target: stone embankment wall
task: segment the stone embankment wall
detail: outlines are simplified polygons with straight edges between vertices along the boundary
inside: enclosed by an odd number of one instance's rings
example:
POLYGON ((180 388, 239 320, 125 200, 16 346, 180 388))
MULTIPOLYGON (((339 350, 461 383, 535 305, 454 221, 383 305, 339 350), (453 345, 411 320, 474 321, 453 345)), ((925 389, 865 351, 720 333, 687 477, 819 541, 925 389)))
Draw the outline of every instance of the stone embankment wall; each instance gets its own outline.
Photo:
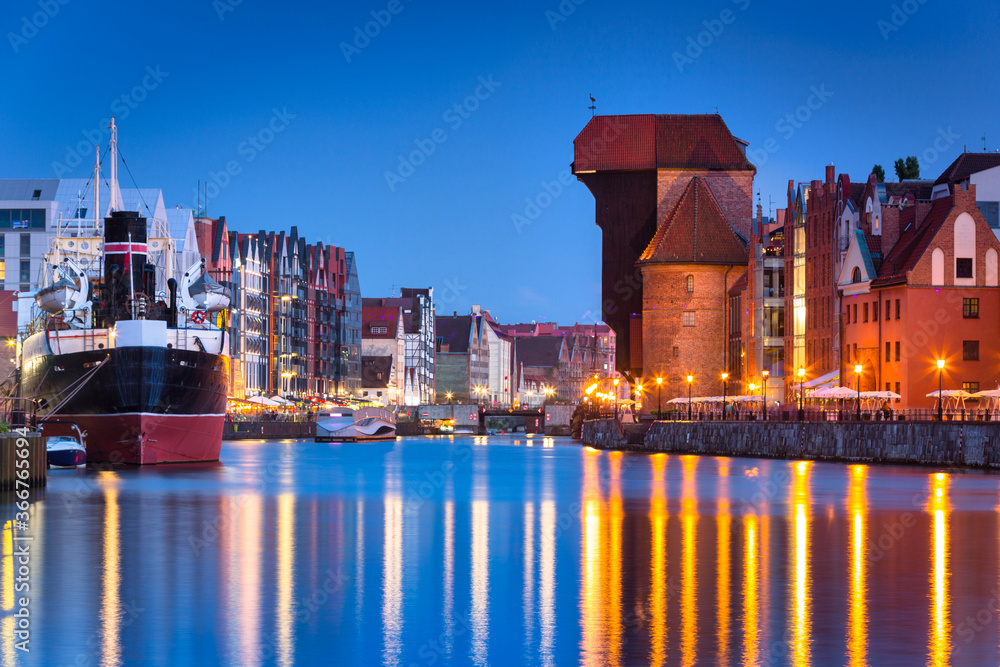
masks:
POLYGON ((839 461, 1000 468, 1000 423, 866 422, 815 422, 797 423, 775 422, 657 422, 649 426, 643 438, 630 437, 614 420, 592 420, 584 423, 583 442, 604 449, 790 459, 809 459, 839 461))
POLYGON ((24 488, 24 483, 33 488, 45 486, 47 482, 47 457, 46 442, 39 432, 30 432, 23 436, 15 432, 0 434, 0 492, 24 488), (28 442, 26 446, 23 442, 18 446, 18 439, 28 442), (19 488, 17 484, 19 479, 22 483, 19 488))

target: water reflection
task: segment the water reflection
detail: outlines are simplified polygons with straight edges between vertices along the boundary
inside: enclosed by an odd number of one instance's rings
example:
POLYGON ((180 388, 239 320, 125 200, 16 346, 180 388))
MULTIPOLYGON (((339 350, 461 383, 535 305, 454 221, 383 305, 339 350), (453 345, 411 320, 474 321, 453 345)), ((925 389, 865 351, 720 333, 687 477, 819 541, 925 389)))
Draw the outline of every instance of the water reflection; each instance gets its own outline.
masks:
POLYGON ((622 504, 621 471, 623 452, 610 452, 609 457, 609 469, 610 477, 607 507, 607 521, 609 528, 609 542, 605 550, 604 561, 607 566, 607 576, 605 582, 606 593, 604 600, 604 610, 606 633, 606 654, 607 664, 614 666, 621 665, 622 627, 622 531, 624 516, 622 504))
POLYGON ((2 565, 0 565, 0 609, 5 613, 0 626, 3 632, 2 643, 2 656, 4 667, 16 665, 15 630, 15 620, 13 615, 15 603, 15 594, 13 540, 14 534, 12 521, 6 521, 3 526, 2 539, 2 565))
POLYGON ((400 487, 399 468, 399 459, 394 457, 386 461, 386 467, 383 527, 382 617, 383 639, 383 664, 397 664, 402 648, 402 633, 403 629, 402 606, 403 599, 402 588, 403 555, 402 534, 403 499, 400 487))
POLYGON ((583 455, 584 461, 584 477, 581 508, 582 522, 581 595, 580 599, 581 645, 582 660, 584 665, 599 665, 602 661, 601 652, 602 640, 600 607, 601 595, 600 583, 601 551, 601 508, 599 480, 600 451, 586 448, 583 455))
POLYGON ((719 471, 717 499, 718 504, 717 525, 717 580, 716 584, 717 606, 717 627, 718 663, 728 665, 730 658, 730 608, 731 602, 730 589, 731 522, 729 502, 729 462, 721 459, 719 471))
POLYGON ((539 525, 541 546, 539 570, 540 640, 540 653, 544 667, 551 667, 555 664, 554 647, 556 624, 556 583, 555 579, 556 531, 556 506, 554 484, 554 462, 552 458, 546 458, 544 463, 540 526, 539 525))
POLYGON ((472 562, 471 567, 471 598, 472 656, 474 665, 486 665, 489 645, 489 533, 488 462, 481 451, 477 451, 477 456, 473 473, 471 541, 472 562))
POLYGON ((101 609, 102 635, 101 647, 102 665, 113 666, 122 664, 121 653, 121 602, 120 597, 121 575, 120 526, 117 477, 115 472, 103 471, 99 475, 99 483, 104 491, 105 512, 103 530, 104 557, 103 564, 102 611, 101 609))
POLYGON ((850 483, 848 499, 848 512, 851 529, 850 558, 850 584, 848 648, 849 664, 853 667, 867 665, 868 622, 867 613, 867 567, 866 562, 867 526, 867 512, 866 483, 868 470, 867 466, 859 465, 850 468, 850 483))
POLYGON ((653 472, 653 483, 651 491, 650 520, 651 537, 650 572, 651 583, 649 600, 651 645, 650 666, 664 665, 666 654, 667 608, 668 597, 666 569, 667 565, 666 542, 667 509, 666 504, 666 486, 664 474, 667 463, 667 454, 656 454, 651 456, 653 472))
POLYGON ((797 666, 810 665, 811 617, 810 568, 809 560, 810 556, 810 513, 809 476, 812 466, 812 462, 800 461, 794 467, 791 506, 794 525, 794 547, 793 558, 794 583, 792 616, 793 620, 793 639, 792 650, 793 664, 797 666))
POLYGON ((278 541, 277 545, 278 571, 278 594, 276 614, 277 622, 277 642, 278 664, 284 667, 293 664, 293 611, 292 607, 293 591, 293 570, 295 551, 294 515, 295 499, 291 493, 283 493, 278 498, 278 541))
POLYGON ((759 628, 758 609, 758 580, 760 568, 760 562, 758 554, 758 521, 756 516, 749 514, 744 517, 743 598, 743 665, 747 667, 758 665, 759 628))
POLYGON ((939 667, 950 664, 951 645, 950 640, 949 593, 949 545, 948 524, 949 502, 948 496, 949 478, 945 473, 937 473, 931 477, 928 509, 932 518, 932 568, 930 580, 931 588, 931 624, 929 636, 929 664, 933 667, 939 667))
POLYGON ((682 666, 687 667, 695 664, 697 644, 697 571, 696 548, 697 528, 696 471, 699 460, 697 456, 682 456, 681 460, 683 468, 683 476, 681 498, 682 543, 681 606, 681 638, 682 666))

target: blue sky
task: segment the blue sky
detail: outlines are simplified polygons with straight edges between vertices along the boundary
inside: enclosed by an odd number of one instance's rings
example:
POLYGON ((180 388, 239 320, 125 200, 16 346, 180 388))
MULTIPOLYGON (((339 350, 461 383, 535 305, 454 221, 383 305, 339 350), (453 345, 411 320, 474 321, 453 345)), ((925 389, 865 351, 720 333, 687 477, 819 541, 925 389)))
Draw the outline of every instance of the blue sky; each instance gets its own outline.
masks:
POLYGON ((90 149, 74 169, 75 153, 113 112, 119 116, 121 150, 139 186, 162 188, 167 205, 194 205, 197 180, 215 182, 208 210, 242 232, 297 226, 307 237, 356 251, 364 295, 387 296, 394 286, 435 287, 439 313, 466 312, 474 302, 491 309, 500 321, 593 321, 600 308, 600 232, 594 223, 594 201, 586 187, 564 175, 572 159, 572 140, 590 118, 588 94, 596 96, 599 113, 711 113, 717 106, 732 131, 755 149, 762 202, 782 207, 787 181, 819 179, 830 162, 860 181, 878 161, 893 179, 892 161, 904 155, 920 155, 924 175, 936 176, 968 145, 970 150, 1000 149, 1000 79, 996 77, 998 8, 995 2, 846 2, 838 5, 740 0, 680 3, 585 0, 492 3, 428 2, 421 0, 319 3, 226 0, 162 3, 104 2, 99 10, 80 0, 11 0, 0 9, 0 178, 87 176, 94 160, 90 149), (411 170, 399 160, 422 146, 428 154, 411 170), (384 23, 366 43, 355 34, 376 18, 384 23), (814 87, 831 96, 804 112, 814 87), (512 216, 538 213, 530 225, 515 226, 512 216), (806 122, 782 122, 797 111, 806 122), (548 205, 528 212, 529 200, 548 205))

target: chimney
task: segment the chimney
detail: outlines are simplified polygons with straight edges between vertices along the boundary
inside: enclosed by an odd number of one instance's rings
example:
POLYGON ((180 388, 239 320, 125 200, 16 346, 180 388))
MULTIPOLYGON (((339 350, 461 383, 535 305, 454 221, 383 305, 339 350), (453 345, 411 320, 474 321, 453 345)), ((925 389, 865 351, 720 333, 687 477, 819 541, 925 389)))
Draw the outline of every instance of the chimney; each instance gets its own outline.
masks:
POLYGON ((830 184, 835 182, 835 166, 832 164, 826 167, 826 183, 830 184))
POLYGON ((966 210, 970 210, 976 207, 976 188, 975 184, 965 182, 955 183, 953 191, 954 197, 954 205, 966 210))

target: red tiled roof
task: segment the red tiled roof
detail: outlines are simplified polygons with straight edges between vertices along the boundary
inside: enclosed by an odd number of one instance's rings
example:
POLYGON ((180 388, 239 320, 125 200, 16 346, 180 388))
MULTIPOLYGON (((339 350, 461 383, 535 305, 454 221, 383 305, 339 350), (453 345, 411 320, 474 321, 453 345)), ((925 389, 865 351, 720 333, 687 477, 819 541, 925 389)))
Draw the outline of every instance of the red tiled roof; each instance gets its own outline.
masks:
POLYGON ((574 173, 608 170, 644 170, 664 168, 739 170, 756 170, 745 155, 740 141, 735 138, 719 115, 623 115, 594 117, 574 140, 575 150, 574 173))
POLYGON ((865 238, 870 254, 882 254, 882 236, 878 235, 873 235, 869 233, 865 233, 865 238))
POLYGON ((966 153, 960 155, 941 175, 936 181, 935 185, 946 183, 952 184, 965 180, 972 174, 995 167, 1000 166, 1000 153, 966 153))
POLYGON ((397 331, 399 312, 399 307, 362 305, 362 338, 369 339, 395 339, 397 331), (386 327, 386 333, 372 334, 373 327, 386 327))
POLYGON ((639 261, 654 263, 706 263, 747 265, 748 255, 745 243, 729 224, 708 187, 700 177, 694 177, 669 215, 661 222, 657 231, 639 261))
POLYGON ((898 283, 906 280, 906 274, 913 269, 944 222, 949 216, 953 208, 954 200, 952 196, 935 200, 929 213, 918 228, 911 225, 903 231, 898 241, 886 256, 880 268, 878 277, 870 284, 876 286, 898 283))

